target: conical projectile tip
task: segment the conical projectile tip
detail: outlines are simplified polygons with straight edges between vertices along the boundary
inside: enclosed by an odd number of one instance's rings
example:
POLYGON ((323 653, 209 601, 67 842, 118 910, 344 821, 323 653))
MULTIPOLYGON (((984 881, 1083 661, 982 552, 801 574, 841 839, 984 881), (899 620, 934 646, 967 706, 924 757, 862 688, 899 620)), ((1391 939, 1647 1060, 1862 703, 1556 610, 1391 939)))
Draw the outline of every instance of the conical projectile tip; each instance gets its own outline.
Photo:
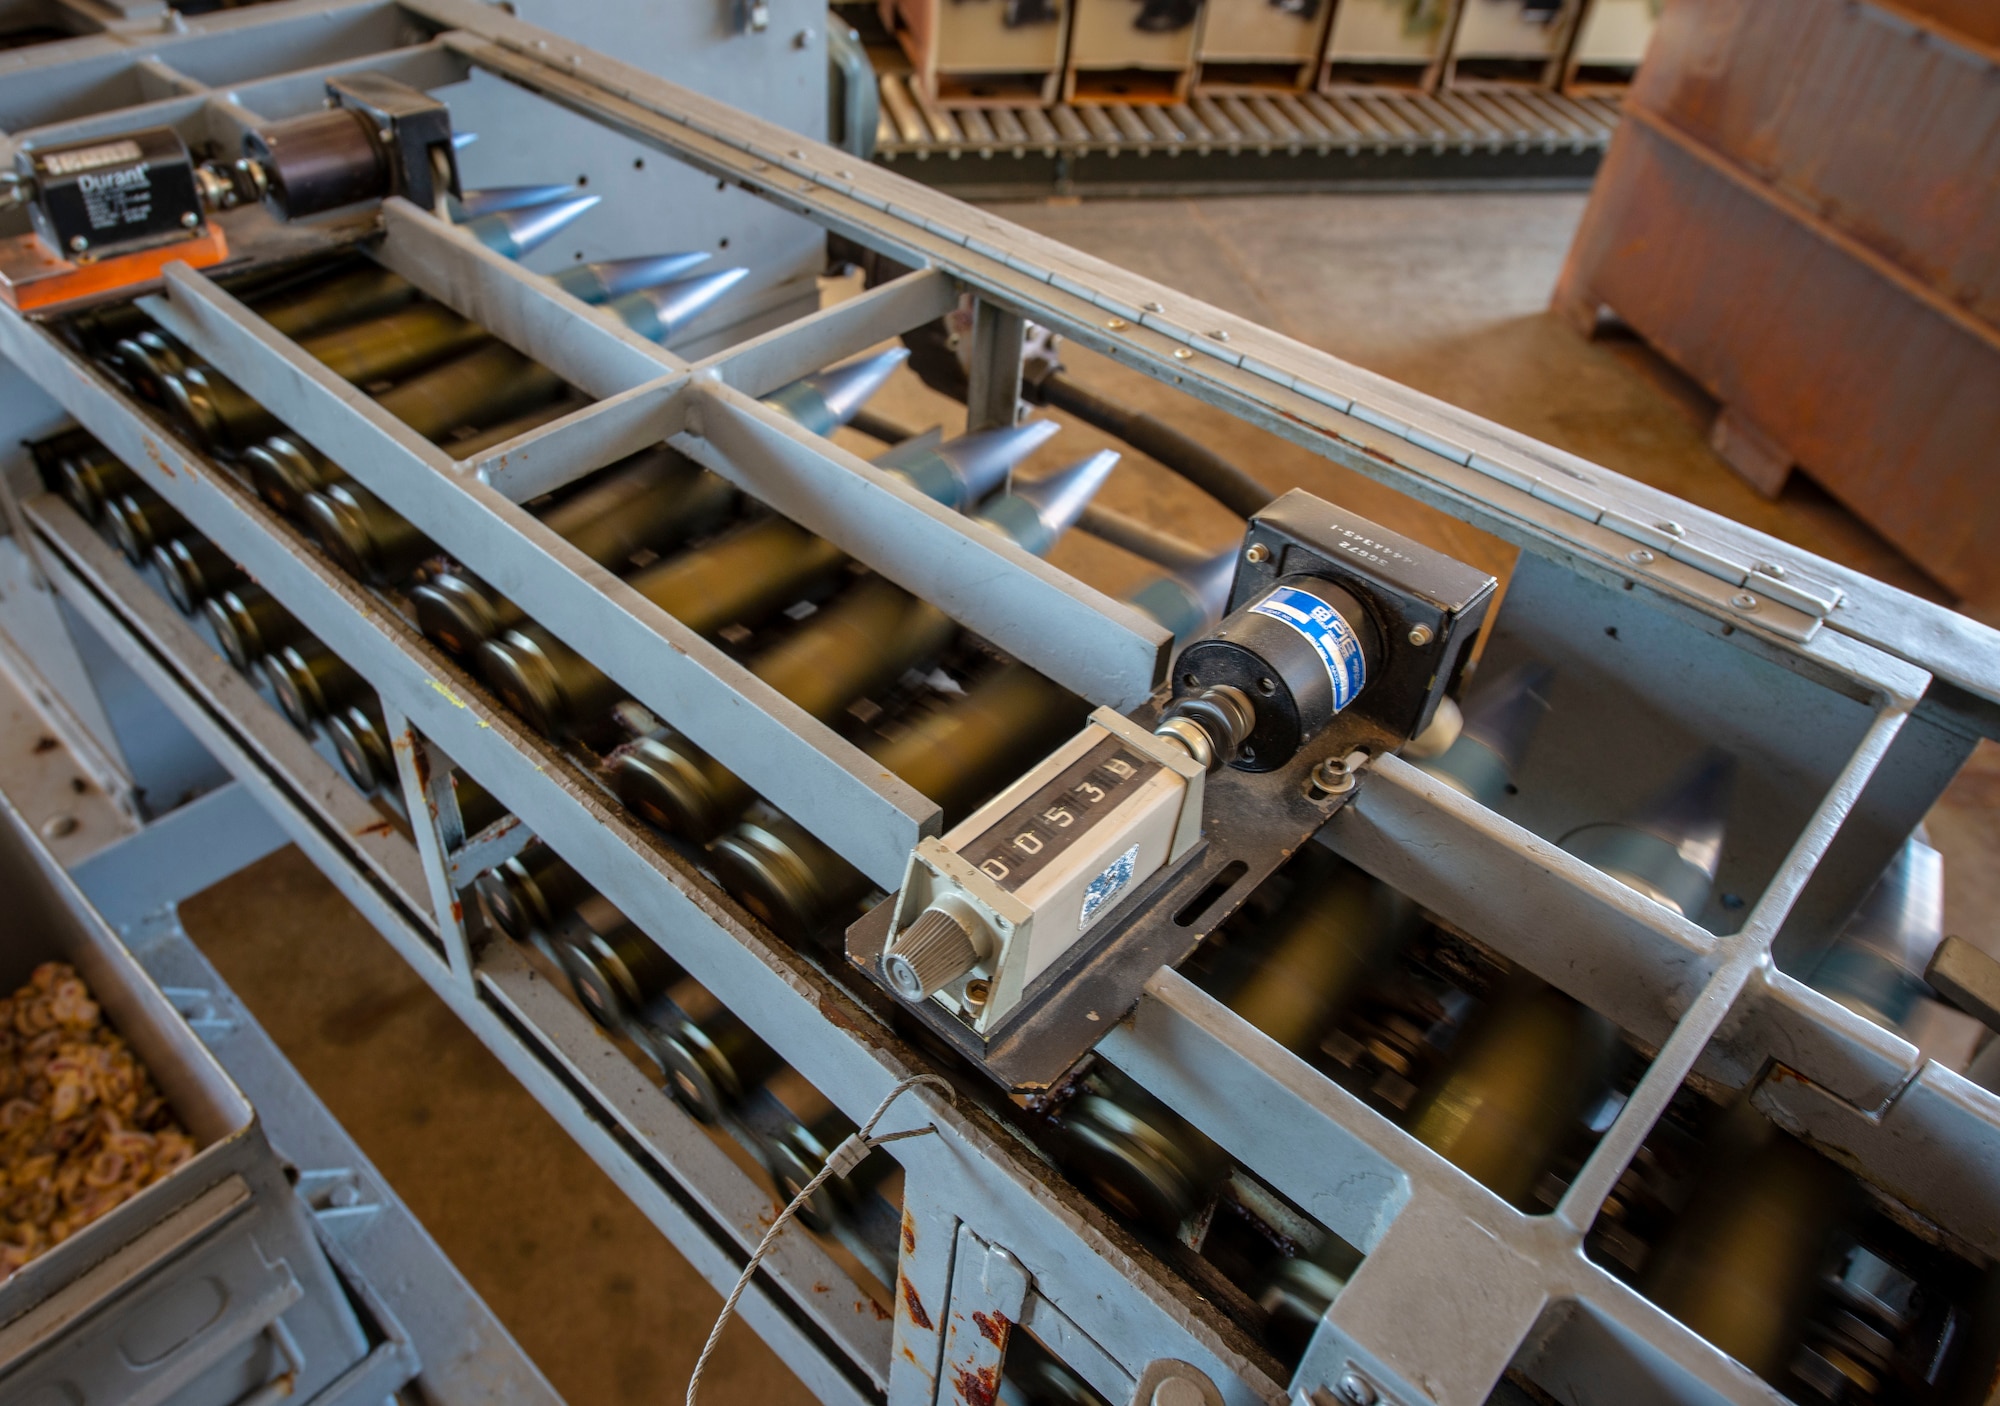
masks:
POLYGON ((909 355, 907 347, 897 346, 813 374, 801 379, 819 392, 837 424, 844 424, 878 391, 909 355))
POLYGON ((1097 452, 1079 462, 1029 482, 1016 482, 1012 495, 1034 507, 1050 533, 1059 534, 1074 525, 1090 502, 1102 487, 1121 457, 1117 451, 1106 449, 1097 452))
POLYGON ((976 502, 999 487, 1016 466, 1061 429, 1055 420, 1043 419, 1008 427, 961 436, 939 446, 938 454, 954 467, 965 488, 965 502, 976 502))
POLYGON ((454 220, 461 223, 484 215, 545 205, 576 195, 576 189, 572 184, 556 184, 503 186, 463 190, 462 195, 449 199, 449 207, 454 220))
POLYGON ((601 196, 585 194, 565 197, 545 204, 495 212, 466 221, 464 228, 489 247, 510 257, 523 257, 546 242, 599 202, 601 196))

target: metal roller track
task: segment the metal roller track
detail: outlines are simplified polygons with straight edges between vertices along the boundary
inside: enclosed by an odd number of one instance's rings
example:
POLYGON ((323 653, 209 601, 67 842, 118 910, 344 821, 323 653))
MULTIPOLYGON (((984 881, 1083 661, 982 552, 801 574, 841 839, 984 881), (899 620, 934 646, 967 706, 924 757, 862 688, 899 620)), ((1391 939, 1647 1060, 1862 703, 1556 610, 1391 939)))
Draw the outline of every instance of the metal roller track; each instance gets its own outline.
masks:
MULTIPOLYGON (((630 342, 606 320, 412 208, 391 205, 377 257, 599 398, 577 413, 463 464, 414 436, 202 277, 177 270, 152 306, 164 323, 458 559, 503 590, 879 882, 894 883, 910 840, 937 827, 935 806, 869 770, 860 752, 570 549, 516 504, 663 437, 1092 700, 1131 706, 1157 681, 1165 640, 1128 609, 989 539, 755 400, 786 381, 929 320, 964 294, 1039 323, 1524 547, 1491 647, 1557 659, 1598 755, 1638 761, 1635 718, 1674 746, 1716 737, 1745 759, 1756 785, 1733 829, 1729 880, 1743 911, 1705 927, 1650 904, 1540 838, 1610 807, 1614 767, 1563 777, 1546 813, 1481 808, 1389 757, 1374 764, 1321 842, 1432 907, 1447 922, 1619 1023, 1651 1056, 1646 1072, 1551 1216, 1516 1211, 1173 972, 1162 971, 1100 1052, 1204 1130, 1247 1169, 1367 1255, 1286 1382, 1262 1348, 972 1100, 908 1094, 886 1126, 938 1130, 893 1146, 905 1175, 903 1252, 893 1321, 879 1324, 793 1235, 745 1305, 752 1322, 828 1400, 948 1401, 983 1350, 951 1325, 980 1310, 1025 1323, 1099 1390, 1119 1400, 1157 1357, 1193 1363, 1233 1402, 1312 1400, 1358 1370, 1392 1403, 1479 1403, 1510 1367, 1565 1400, 1773 1400, 1773 1390, 1582 1254, 1583 1233, 1683 1082, 1739 1089, 1974 1254, 2000 1254, 2000 1100, 1774 968, 1771 953, 1827 940, 1980 735, 2000 732, 2000 639, 1992 631, 709 101, 460 0, 414 0, 399 10, 427 27, 413 62, 483 68, 516 84, 523 122, 556 104, 919 270, 857 300, 691 361, 630 342)), ((88 428, 378 689, 396 733, 405 794, 421 821, 440 754, 484 785, 699 981, 857 1121, 924 1059, 811 960, 777 940, 607 796, 595 777, 524 729, 375 595, 340 576, 287 525, 42 329, 0 312, 0 354, 88 428)), ((635 1071, 513 952, 478 945, 460 921, 458 890, 512 839, 463 841, 450 814, 394 855, 398 898, 387 900, 378 856, 325 820, 325 762, 281 735, 144 586, 58 505, 36 498, 23 511, 52 578, 264 798, 313 856, 714 1283, 729 1282, 770 1203, 635 1071)))
POLYGON ((1003 105, 945 109, 922 100, 898 74, 883 74, 876 159, 903 175, 967 199, 1003 199, 1047 194, 1121 196, 1251 193, 1341 189, 1586 188, 1621 116, 1617 102, 1536 90, 1332 95, 1290 94, 1200 97, 1179 105, 1003 105))

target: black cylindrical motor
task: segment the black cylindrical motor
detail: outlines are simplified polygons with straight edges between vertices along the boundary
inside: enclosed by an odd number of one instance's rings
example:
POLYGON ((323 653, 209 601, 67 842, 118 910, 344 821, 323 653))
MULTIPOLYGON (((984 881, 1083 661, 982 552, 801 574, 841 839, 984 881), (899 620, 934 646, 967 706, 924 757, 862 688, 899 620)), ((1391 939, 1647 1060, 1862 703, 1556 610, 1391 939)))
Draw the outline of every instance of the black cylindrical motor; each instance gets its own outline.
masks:
POLYGON ((1216 751, 1215 765, 1227 761, 1246 771, 1268 771, 1282 766, 1358 697, 1380 669, 1383 654, 1381 630, 1359 598, 1325 578, 1292 575, 1265 589, 1228 617, 1212 635, 1189 646, 1176 663, 1176 697, 1167 717, 1192 720, 1208 733, 1216 751))
POLYGON ((245 134, 244 154, 263 169, 267 187, 266 196, 282 219, 292 219, 316 214, 368 199, 379 199, 391 193, 393 174, 389 154, 368 117, 355 109, 340 107, 281 121, 245 134))

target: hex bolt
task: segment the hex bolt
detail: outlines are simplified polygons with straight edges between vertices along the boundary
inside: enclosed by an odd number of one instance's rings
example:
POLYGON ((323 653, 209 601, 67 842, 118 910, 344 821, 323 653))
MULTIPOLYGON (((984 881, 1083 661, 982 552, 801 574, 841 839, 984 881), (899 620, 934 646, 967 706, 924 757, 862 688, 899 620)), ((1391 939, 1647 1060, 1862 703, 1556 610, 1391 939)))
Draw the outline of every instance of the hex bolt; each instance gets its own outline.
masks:
POLYGON ((1341 1376, 1334 1387, 1341 1400, 1352 1406, 1374 1406, 1379 1399, 1377 1390, 1371 1382, 1359 1372, 1350 1369, 1341 1376))
POLYGON ((1430 627, 1423 624, 1417 624, 1409 630, 1408 639, 1410 644, 1417 647, 1422 647, 1429 644, 1434 636, 1430 627))
POLYGON ((1245 559, 1252 564, 1261 564, 1269 560, 1271 555, 1269 547, 1262 543, 1252 543, 1245 552, 1245 559))
POLYGON ((1627 559, 1631 562, 1638 565, 1649 565, 1655 560, 1655 556, 1650 550, 1643 548, 1637 548, 1627 553, 1627 559))

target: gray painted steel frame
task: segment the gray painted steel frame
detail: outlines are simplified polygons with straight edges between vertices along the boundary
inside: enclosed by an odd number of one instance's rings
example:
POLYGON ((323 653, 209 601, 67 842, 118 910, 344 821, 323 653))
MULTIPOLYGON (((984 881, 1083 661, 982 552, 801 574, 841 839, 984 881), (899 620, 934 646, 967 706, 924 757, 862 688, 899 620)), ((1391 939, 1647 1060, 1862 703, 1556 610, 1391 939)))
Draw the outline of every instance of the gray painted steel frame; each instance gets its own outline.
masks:
MULTIPOLYGON (((1645 903, 1522 827, 1382 758, 1322 841, 1396 885, 1420 890, 1448 921, 1613 1018, 1657 1053, 1641 1083, 1552 1216, 1518 1214, 1170 971, 1101 1049, 1369 1258, 1327 1315, 1295 1381, 1301 1395, 1360 1365, 1393 1400, 1479 1401, 1510 1363, 1560 1392, 1580 1381, 1649 1400, 1772 1400, 1771 1391, 1581 1255, 1581 1236, 1670 1096, 1690 1073, 1738 1087, 1969 1246, 2000 1253, 2000 1101, 1772 968, 1770 950, 1829 849, 1926 710, 1991 734, 2000 693, 2000 638, 1979 626, 817 146, 460 0, 409 0, 406 10, 446 29, 423 52, 449 53, 918 269, 858 299, 693 362, 649 347, 410 207, 390 207, 381 258, 601 399, 468 465, 419 440, 200 276, 177 272, 155 308, 171 327, 434 539, 486 577, 881 881, 893 883, 910 840, 937 827, 935 807, 868 772, 858 752, 557 540, 515 504, 667 435, 753 493, 1093 698, 1130 707, 1156 680, 1165 640, 1128 611, 992 541, 755 401, 777 384, 927 320, 971 290, 995 321, 1032 319, 1503 536, 1580 581, 1622 589, 1690 640, 1672 662, 1752 659, 1772 673, 1775 712, 1840 699, 1853 721, 1807 768, 1820 780, 1809 814, 1765 838, 1769 868, 1743 925, 1721 936, 1645 903)), ((439 751, 464 768, 854 1118, 922 1062, 799 955, 774 941, 559 753, 526 733, 374 596, 331 571, 297 535, 36 327, 0 313, 0 348, 375 685, 401 731, 405 791, 426 831, 414 849, 372 850, 332 820, 353 804, 316 791, 326 763, 276 726, 257 697, 170 629, 179 623, 59 504, 27 505, 54 579, 132 658, 458 1011, 718 1287, 731 1281, 769 1203, 511 949, 478 946, 450 914, 467 870, 451 805, 432 828, 439 751)), ((895 1146, 906 1173, 903 1285, 892 1324, 865 1322, 814 1290, 822 1251, 790 1233, 745 1313, 829 1400, 938 1398, 968 1244, 1024 1267, 1023 1315, 1105 1390, 1164 1355, 1195 1363, 1239 1403, 1284 1396, 1260 1352, 993 1121, 924 1092, 899 1104, 886 1125, 940 1130, 895 1146)), ((1944 773, 1919 767, 1897 805, 1917 805, 1944 773)), ((1006 385, 1005 365, 984 365, 975 382, 1006 385)))

